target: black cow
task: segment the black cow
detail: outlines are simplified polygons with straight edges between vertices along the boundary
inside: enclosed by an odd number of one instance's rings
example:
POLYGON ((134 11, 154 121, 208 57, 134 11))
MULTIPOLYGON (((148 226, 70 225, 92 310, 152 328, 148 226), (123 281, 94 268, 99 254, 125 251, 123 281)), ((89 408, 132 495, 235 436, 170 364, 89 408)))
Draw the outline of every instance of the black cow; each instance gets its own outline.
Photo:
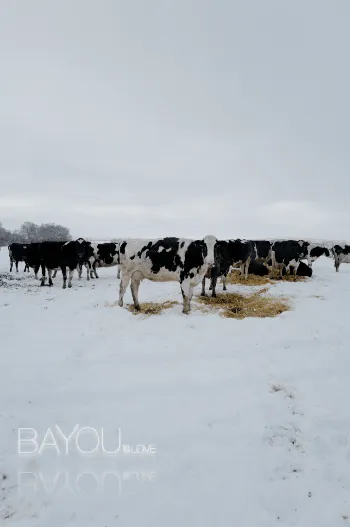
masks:
POLYGON ((293 240, 287 240, 285 241, 278 241, 273 243, 272 248, 272 266, 276 269, 280 269, 281 277, 283 274, 283 269, 286 268, 286 272, 289 273, 292 267, 295 275, 299 266, 300 260, 306 258, 308 253, 308 242, 301 240, 297 241, 293 240))
MULTIPOLYGON (((10 272, 12 272, 14 262, 16 267, 16 272, 18 272, 18 263, 23 261, 24 263, 25 261, 25 255, 28 244, 18 243, 11 243, 8 247, 10 262, 10 272)), ((25 262, 25 266, 24 271, 29 271, 29 268, 25 262)))
POLYGON ((333 255, 334 259, 334 263, 336 272, 338 272, 341 263, 350 263, 350 246, 345 244, 341 246, 337 244, 335 245, 334 245, 331 251, 333 255))
POLYGON ((249 274, 253 274, 259 276, 264 276, 268 275, 269 271, 267 267, 265 265, 254 259, 252 259, 249 265, 248 272, 249 274))
POLYGON ((29 268, 33 268, 35 274, 35 278, 38 279, 37 273, 38 273, 41 264, 40 249, 41 243, 36 242, 34 243, 27 244, 26 249, 24 255, 24 260, 29 271, 29 268))
POLYGON ((49 286, 53 286, 52 277, 52 271, 60 267, 63 277, 63 288, 66 289, 67 275, 67 266, 69 270, 68 287, 71 288, 74 271, 80 264, 89 261, 93 253, 90 242, 88 242, 81 238, 80 238, 75 241, 63 242, 42 242, 40 246, 40 254, 42 274, 41 285, 44 286, 46 277, 45 274, 45 269, 48 268, 49 282, 49 286))
POLYGON ((241 274, 247 278, 252 250, 252 241, 236 239, 235 240, 221 240, 216 242, 214 250, 215 258, 215 262, 213 267, 208 269, 207 275, 203 277, 202 284, 202 291, 201 295, 205 297, 205 281, 206 277, 211 278, 211 283, 212 297, 216 297, 216 290, 215 290, 218 277, 222 277, 223 283, 223 290, 226 290, 226 279, 231 266, 236 265, 241 265, 241 274))

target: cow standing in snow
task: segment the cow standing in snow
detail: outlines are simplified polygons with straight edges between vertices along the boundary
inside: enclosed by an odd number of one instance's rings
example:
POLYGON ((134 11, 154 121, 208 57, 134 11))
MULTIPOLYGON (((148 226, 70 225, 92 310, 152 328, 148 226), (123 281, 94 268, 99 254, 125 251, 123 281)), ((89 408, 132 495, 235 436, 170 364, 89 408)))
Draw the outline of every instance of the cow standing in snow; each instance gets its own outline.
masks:
POLYGON ((40 245, 40 257, 42 273, 41 281, 41 285, 44 286, 46 277, 45 274, 45 269, 48 269, 49 281, 49 286, 53 286, 52 277, 52 271, 60 267, 63 277, 63 288, 66 289, 67 275, 67 266, 69 270, 68 287, 71 288, 74 271, 81 263, 84 263, 91 258, 93 251, 90 243, 79 237, 76 241, 64 242, 42 242, 40 245))
POLYGON ((18 263, 22 261, 25 262, 25 266, 24 271, 28 270, 29 272, 29 268, 27 265, 25 261, 25 255, 27 248, 29 244, 17 243, 11 243, 8 247, 10 262, 10 272, 12 272, 13 266, 15 263, 16 271, 17 273, 18 271, 18 263))
POLYGON ((308 266, 312 268, 312 263, 316 261, 320 256, 332 257, 332 254, 330 249, 325 245, 317 244, 318 243, 313 243, 305 242, 308 244, 307 247, 307 253, 306 258, 308 262, 308 266))
POLYGON ((222 277, 224 292, 226 289, 226 279, 231 266, 240 265, 241 269, 241 275, 247 279, 252 250, 253 247, 251 241, 237 239, 235 240, 219 240, 215 245, 215 262, 214 266, 208 269, 207 274, 203 277, 202 284, 202 296, 205 296, 205 282, 206 278, 211 278, 211 283, 212 297, 216 297, 216 285, 218 277, 222 277))
POLYGON ((345 244, 340 245, 336 243, 331 250, 332 253, 334 258, 334 264, 336 272, 339 272, 339 268, 341 263, 350 263, 350 246, 345 244))
POLYGON ((188 314, 190 310, 190 304, 194 287, 200 283, 206 273, 208 266, 214 265, 214 248, 216 241, 215 236, 207 236, 201 240, 191 240, 172 237, 153 240, 126 240, 119 244, 119 259, 121 271, 121 277, 119 299, 119 306, 123 306, 123 298, 128 285, 131 279, 131 288, 135 309, 140 310, 138 292, 140 281, 145 278, 154 281, 176 281, 180 283, 183 300, 183 313, 188 314))

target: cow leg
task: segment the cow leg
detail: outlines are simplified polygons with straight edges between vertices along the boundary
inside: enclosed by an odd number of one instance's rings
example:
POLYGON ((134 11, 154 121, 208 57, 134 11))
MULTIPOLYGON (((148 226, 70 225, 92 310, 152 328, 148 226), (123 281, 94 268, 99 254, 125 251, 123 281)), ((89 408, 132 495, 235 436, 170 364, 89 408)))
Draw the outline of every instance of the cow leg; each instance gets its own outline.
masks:
POLYGON ((131 290, 135 309, 140 311, 140 307, 138 299, 138 291, 141 279, 141 277, 139 273, 134 273, 131 278, 131 290))
POLYGON ((202 282, 202 289, 201 296, 206 296, 205 293, 205 284, 206 278, 204 275, 202 282))
POLYGON ((68 286, 68 288, 72 288, 72 280, 74 273, 74 267, 73 269, 69 268, 68 286))
POLYGON ((117 278, 120 279, 120 266, 118 266, 118 271, 117 278))
POLYGON ((226 283, 227 275, 223 275, 222 278, 223 287, 223 291, 226 291, 227 290, 226 283))
POLYGON ((339 271, 340 262, 336 260, 335 261, 335 268, 336 272, 340 272, 339 271))
POLYGON ((181 283, 181 288, 183 299, 183 314, 189 314, 190 310, 190 303, 191 297, 193 293, 193 288, 190 287, 189 280, 185 281, 181 283))
POLYGON ((92 268, 92 272, 95 274, 95 278, 99 278, 99 277, 96 270, 97 264, 95 261, 92 268))
POLYGON ((216 273, 212 273, 211 281, 212 297, 212 298, 216 298, 216 290, 217 278, 216 273))
POLYGON ((91 265, 90 267, 90 262, 86 262, 85 265, 87 272, 87 279, 89 282, 90 278, 90 271, 91 265))
POLYGON ((251 258, 249 256, 248 258, 245 262, 244 271, 245 276, 245 280, 249 279, 248 278, 248 274, 250 262, 251 258))
POLYGON ((119 291, 119 300, 118 304, 121 308, 123 305, 123 299, 127 288, 130 281, 131 276, 130 275, 123 272, 121 276, 120 286, 119 291))
POLYGON ((41 264, 41 269, 42 273, 41 280, 41 286, 44 286, 45 284, 45 278, 46 280, 45 271, 45 265, 43 264, 41 264))
POLYGON ((81 280, 82 274, 82 264, 80 263, 79 262, 77 267, 78 275, 78 279, 81 280))
POLYGON ((58 269, 56 269, 58 268, 54 269, 54 274, 53 272, 52 278, 56 278, 57 273, 58 269))
POLYGON ((13 259, 10 259, 10 272, 12 272, 13 267, 13 263, 14 263, 13 259))
POLYGON ((50 288, 53 284, 52 279, 52 269, 48 269, 49 283, 50 288))
POLYGON ((63 280, 63 284, 62 288, 65 289, 66 287, 67 278, 66 267, 65 265, 61 265, 60 267, 62 272, 63 280))
POLYGON ((38 270, 39 272, 40 265, 35 265, 34 267, 35 279, 38 280, 38 270))
POLYGON ((16 272, 18 272, 18 261, 16 260, 15 264, 16 268, 16 272))

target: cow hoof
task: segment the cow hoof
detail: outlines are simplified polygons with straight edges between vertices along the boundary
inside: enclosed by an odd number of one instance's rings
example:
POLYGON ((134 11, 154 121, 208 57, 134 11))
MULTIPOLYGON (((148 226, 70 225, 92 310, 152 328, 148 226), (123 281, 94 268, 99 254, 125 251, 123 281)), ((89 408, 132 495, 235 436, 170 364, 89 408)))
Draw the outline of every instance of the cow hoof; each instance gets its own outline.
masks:
POLYGON ((45 286, 45 283, 43 282, 42 281, 40 285, 41 287, 45 286))
POLYGON ((123 307, 123 302, 121 301, 118 302, 119 307, 123 307))
POLYGON ((66 285, 64 283, 62 287, 64 289, 66 289, 66 285))
POLYGON ((223 288, 223 291, 227 291, 227 287, 225 285, 223 288))
POLYGON ((202 297, 206 297, 206 294, 202 292, 201 295, 202 297))
POLYGON ((52 281, 50 284, 49 282, 49 287, 52 287, 53 285, 52 281))
POLYGON ((140 305, 134 305, 134 309, 138 311, 140 311, 141 310, 140 305))
POLYGON ((68 284, 68 288, 72 288, 72 284, 68 284))
POLYGON ((183 310, 182 313, 186 315, 189 315, 190 311, 188 310, 183 310))

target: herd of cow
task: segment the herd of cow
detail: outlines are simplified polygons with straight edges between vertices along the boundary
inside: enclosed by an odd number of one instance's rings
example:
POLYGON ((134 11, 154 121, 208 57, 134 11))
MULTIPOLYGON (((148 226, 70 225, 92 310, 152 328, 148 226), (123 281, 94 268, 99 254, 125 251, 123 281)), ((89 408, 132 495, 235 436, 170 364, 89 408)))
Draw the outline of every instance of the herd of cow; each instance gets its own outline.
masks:
POLYGON ((63 288, 66 288, 68 267, 68 287, 72 286, 73 273, 76 269, 81 279, 83 265, 87 271, 87 279, 98 278, 97 268, 102 267, 118 266, 118 279, 121 275, 119 298, 119 305, 123 306, 123 297, 131 280, 131 291, 135 308, 139 310, 138 291, 141 280, 145 278, 154 281, 176 281, 180 283, 183 300, 183 313, 189 313, 194 288, 202 281, 202 295, 205 295, 205 281, 208 277, 211 281, 212 296, 216 295, 217 278, 221 277, 223 281, 223 289, 226 290, 226 278, 232 266, 240 266, 242 275, 247 278, 248 273, 263 275, 268 273, 268 266, 279 270, 281 274, 291 272, 310 277, 312 273, 312 262, 323 255, 334 259, 336 272, 342 262, 350 263, 350 246, 316 244, 300 240, 277 241, 259 240, 218 240, 213 236, 207 236, 201 240, 193 240, 171 237, 152 240, 128 239, 107 243, 93 243, 80 238, 74 241, 31 243, 25 244, 13 243, 9 245, 10 267, 11 273, 14 263, 18 272, 18 262, 23 261, 25 265, 25 271, 32 267, 37 278, 40 267, 42 272, 41 285, 45 285, 47 269, 49 286, 53 285, 52 279, 56 276, 57 270, 61 269, 63 277, 63 288), (307 260, 307 264, 301 260, 307 260))

